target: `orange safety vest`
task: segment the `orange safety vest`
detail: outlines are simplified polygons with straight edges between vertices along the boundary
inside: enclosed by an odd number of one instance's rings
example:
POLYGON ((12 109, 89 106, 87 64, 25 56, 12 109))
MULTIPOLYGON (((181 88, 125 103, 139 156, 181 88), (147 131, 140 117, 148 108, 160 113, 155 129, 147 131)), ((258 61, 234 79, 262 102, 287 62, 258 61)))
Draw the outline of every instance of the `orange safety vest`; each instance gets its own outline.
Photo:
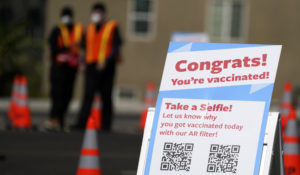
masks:
POLYGON ((58 46, 62 48, 65 47, 69 47, 74 44, 78 44, 78 47, 72 47, 71 51, 66 51, 69 52, 70 52, 76 56, 79 56, 80 47, 80 43, 82 39, 83 33, 83 26, 80 24, 75 24, 71 32, 70 33, 66 25, 62 24, 58 26, 60 27, 59 28, 61 33, 58 37, 58 46))
POLYGON ((113 43, 114 31, 117 26, 117 22, 112 20, 105 23, 97 33, 96 29, 96 25, 93 23, 89 25, 87 30, 86 45, 86 62, 87 64, 91 63, 104 62, 112 52, 113 43))

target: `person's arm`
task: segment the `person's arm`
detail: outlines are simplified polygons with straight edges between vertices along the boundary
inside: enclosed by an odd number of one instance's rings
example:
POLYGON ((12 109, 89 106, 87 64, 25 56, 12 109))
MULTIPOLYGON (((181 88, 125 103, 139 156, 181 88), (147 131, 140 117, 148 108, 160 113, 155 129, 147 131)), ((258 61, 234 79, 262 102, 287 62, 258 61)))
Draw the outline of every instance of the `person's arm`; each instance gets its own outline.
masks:
POLYGON ((113 42, 112 51, 110 55, 105 60, 104 64, 99 62, 97 65, 97 69, 100 70, 104 69, 105 68, 107 64, 112 64, 110 63, 115 62, 119 53, 122 42, 122 41, 119 31, 118 27, 117 26, 114 30, 113 42))
POLYGON ((121 45, 122 45, 122 41, 118 27, 116 27, 114 31, 113 42, 112 52, 110 56, 108 57, 107 62, 115 61, 115 60, 117 57, 119 53, 121 45))
POLYGON ((85 69, 85 62, 86 46, 86 35, 87 34, 83 33, 81 43, 80 42, 81 48, 79 58, 79 69, 82 71, 86 70, 85 69))
POLYGON ((58 46, 58 36, 60 35, 60 31, 58 27, 55 27, 52 31, 48 40, 50 46, 51 54, 54 56, 58 54, 66 51, 67 50, 69 49, 65 47, 62 47, 62 48, 58 46))

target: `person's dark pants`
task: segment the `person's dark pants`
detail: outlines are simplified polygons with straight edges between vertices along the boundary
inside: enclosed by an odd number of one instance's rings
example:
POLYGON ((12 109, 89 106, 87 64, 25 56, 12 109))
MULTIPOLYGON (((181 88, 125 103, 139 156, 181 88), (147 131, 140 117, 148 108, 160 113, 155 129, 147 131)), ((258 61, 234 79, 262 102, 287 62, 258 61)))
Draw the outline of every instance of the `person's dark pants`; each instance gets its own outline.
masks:
POLYGON ((72 97, 74 87, 74 83, 76 75, 77 70, 74 68, 70 67, 66 65, 60 65, 52 64, 51 66, 50 75, 50 79, 51 87, 50 91, 51 101, 50 118, 52 119, 56 119, 60 122, 61 126, 64 126, 64 120, 65 114, 68 108, 70 101, 72 97))
POLYGON ((102 101, 102 130, 109 131, 111 130, 113 115, 112 93, 114 80, 115 68, 115 62, 109 62, 106 66, 104 70, 100 71, 96 70, 96 64, 91 64, 87 65, 85 75, 85 80, 84 97, 76 126, 79 128, 84 129, 86 125, 91 109, 95 93, 99 91, 102 101))

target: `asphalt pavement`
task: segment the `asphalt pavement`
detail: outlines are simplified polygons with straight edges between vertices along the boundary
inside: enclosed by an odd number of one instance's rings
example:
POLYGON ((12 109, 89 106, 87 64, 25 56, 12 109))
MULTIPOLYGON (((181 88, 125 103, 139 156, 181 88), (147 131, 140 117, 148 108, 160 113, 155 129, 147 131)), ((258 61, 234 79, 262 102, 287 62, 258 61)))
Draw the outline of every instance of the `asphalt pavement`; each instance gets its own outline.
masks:
MULTIPOLYGON (((46 109, 40 112, 32 111, 32 122, 35 129, 31 131, 23 132, 19 132, 9 129, 10 123, 6 116, 6 110, 0 110, 0 175, 75 175, 77 170, 84 132, 75 131, 67 132, 60 132, 54 133, 44 132, 43 124, 49 117, 46 109)), ((126 114, 118 113, 114 116, 113 129, 111 133, 98 132, 98 140, 100 152, 100 158, 103 175, 136 175, 138 162, 142 139, 142 133, 138 128, 139 118, 139 114, 126 114)), ((69 126, 74 123, 78 114, 70 111, 66 117, 69 126)))
MULTIPOLYGON (((83 132, 57 133, 46 133, 38 131, 25 132, 7 131, 0 131, 0 157, 3 156, 0 160, 0 174, 3 175, 75 175, 78 165, 83 136, 83 132)), ((114 132, 110 133, 104 133, 100 131, 98 134, 98 140, 100 152, 100 158, 103 175, 132 175, 136 174, 140 149, 142 140, 142 134, 135 134, 114 132)))

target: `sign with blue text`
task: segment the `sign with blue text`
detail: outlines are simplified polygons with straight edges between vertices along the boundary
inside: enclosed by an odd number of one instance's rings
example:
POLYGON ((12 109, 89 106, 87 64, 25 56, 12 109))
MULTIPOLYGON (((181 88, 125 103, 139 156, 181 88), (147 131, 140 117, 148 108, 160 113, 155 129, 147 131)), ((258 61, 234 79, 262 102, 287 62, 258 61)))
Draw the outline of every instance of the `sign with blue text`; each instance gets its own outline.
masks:
POLYGON ((218 174, 235 175, 258 175, 263 146, 263 141, 274 83, 282 45, 231 44, 197 43, 170 42, 156 106, 145 168, 145 175, 214 175, 218 174))

